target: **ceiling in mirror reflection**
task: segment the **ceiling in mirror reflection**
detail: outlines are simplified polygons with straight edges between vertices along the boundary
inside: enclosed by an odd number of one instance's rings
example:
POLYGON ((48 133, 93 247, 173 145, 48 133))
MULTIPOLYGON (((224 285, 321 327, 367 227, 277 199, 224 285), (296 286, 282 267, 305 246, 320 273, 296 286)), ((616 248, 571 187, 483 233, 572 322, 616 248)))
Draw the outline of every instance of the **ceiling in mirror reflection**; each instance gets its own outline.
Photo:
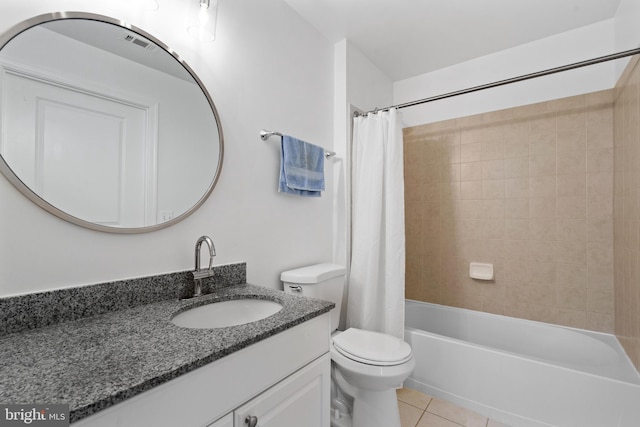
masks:
POLYGON ((188 66, 169 53, 159 41, 137 29, 118 26, 109 18, 92 16, 88 19, 44 19, 15 36, 4 35, 0 57, 2 72, 2 131, 0 143, 1 170, 13 184, 38 205, 66 220, 101 231, 128 232, 150 231, 170 225, 185 217, 202 204, 216 183, 222 161, 222 135, 216 110, 209 95, 188 66))

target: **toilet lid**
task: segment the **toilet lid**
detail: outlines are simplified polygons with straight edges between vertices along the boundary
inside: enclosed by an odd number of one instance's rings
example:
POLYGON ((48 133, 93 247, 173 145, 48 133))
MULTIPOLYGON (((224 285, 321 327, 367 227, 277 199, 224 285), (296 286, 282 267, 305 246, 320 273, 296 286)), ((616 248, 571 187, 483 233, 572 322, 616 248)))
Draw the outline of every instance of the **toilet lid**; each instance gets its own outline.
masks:
POLYGON ((400 339, 393 336, 377 332, 362 330, 354 328, 350 328, 345 331, 333 337, 333 344, 337 351, 349 358, 356 361, 373 365, 386 366, 402 364, 411 358, 411 347, 407 343, 400 339))

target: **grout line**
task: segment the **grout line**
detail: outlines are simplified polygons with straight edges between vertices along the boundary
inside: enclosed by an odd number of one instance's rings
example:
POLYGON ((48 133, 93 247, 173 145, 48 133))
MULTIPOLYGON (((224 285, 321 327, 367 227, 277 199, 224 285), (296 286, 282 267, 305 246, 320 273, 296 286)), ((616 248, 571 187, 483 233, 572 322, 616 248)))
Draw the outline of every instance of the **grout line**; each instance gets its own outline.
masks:
POLYGON ((421 415, 416 422, 415 426, 413 427, 417 427, 423 417, 426 412, 426 408, 425 410, 423 410, 421 415))

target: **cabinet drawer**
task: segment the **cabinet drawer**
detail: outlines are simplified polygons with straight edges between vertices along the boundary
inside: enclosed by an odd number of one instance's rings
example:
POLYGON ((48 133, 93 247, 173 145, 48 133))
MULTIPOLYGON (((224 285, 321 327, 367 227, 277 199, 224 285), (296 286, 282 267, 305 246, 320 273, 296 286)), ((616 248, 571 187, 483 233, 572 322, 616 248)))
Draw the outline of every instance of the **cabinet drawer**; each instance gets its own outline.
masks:
POLYGON ((239 408, 234 413, 235 427, 245 427, 255 425, 261 427, 329 427, 330 403, 330 357, 328 353, 320 358, 297 372, 239 408), (253 423, 249 421, 252 416, 253 423))

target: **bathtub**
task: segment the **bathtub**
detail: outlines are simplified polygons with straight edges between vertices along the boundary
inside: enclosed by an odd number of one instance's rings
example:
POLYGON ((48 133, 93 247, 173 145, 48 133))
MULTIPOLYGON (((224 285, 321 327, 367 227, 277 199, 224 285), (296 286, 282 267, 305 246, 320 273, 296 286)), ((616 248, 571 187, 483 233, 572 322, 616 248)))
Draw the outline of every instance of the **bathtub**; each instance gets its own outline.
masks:
POLYGON ((640 377, 615 337, 611 335, 415 301, 406 300, 405 340, 412 346, 417 366, 404 386, 453 402, 511 426, 636 427, 640 425, 640 377))

